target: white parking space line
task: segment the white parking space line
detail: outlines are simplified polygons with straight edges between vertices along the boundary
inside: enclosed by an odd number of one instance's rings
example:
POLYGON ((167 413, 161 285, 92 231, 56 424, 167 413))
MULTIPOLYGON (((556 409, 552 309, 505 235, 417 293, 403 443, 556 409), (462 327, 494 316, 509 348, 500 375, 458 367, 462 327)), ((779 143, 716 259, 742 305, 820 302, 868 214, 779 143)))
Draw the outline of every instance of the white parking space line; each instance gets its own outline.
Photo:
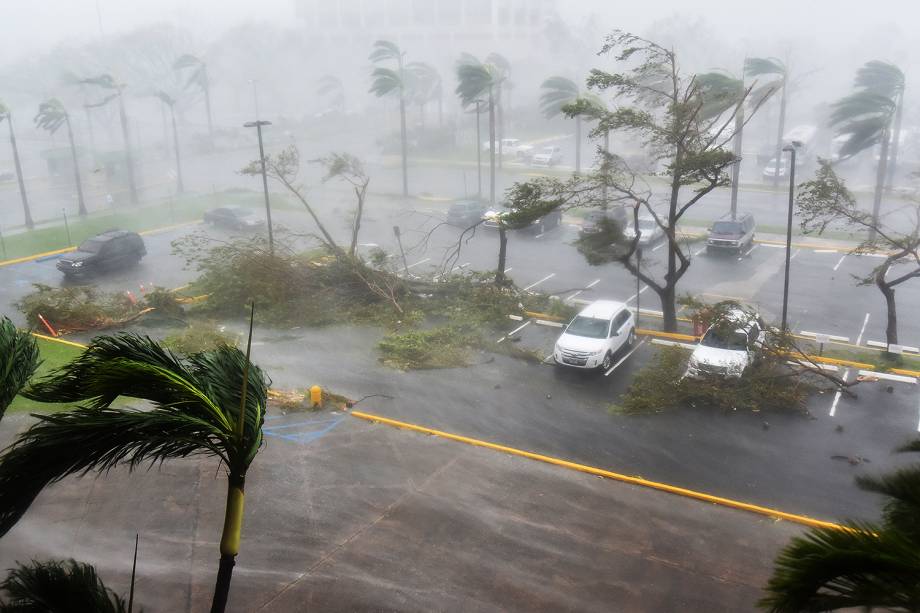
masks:
POLYGON ((766 243, 757 243, 762 246, 772 248, 781 249, 785 249, 785 245, 780 244, 766 243))
POLYGON ((645 339, 643 339, 638 343, 626 354, 612 366, 609 370, 605 372, 605 376, 608 376, 617 368, 623 363, 636 351, 645 343, 645 339))
POLYGON ((666 242, 662 242, 658 245, 654 247, 653 247, 652 251, 656 251, 661 248, 665 246, 666 242))
MULTIPOLYGON (((842 391, 838 389, 835 394, 829 413, 831 417, 835 416, 837 406, 839 401, 842 394, 842 391)), ((844 371, 842 378, 846 382, 851 370, 848 369, 844 371)))
POLYGON ((636 298, 647 290, 649 286, 645 284, 637 293, 632 295, 629 299, 626 300, 626 304, 633 301, 637 299, 636 298))
MULTIPOLYGON (((828 334, 826 335, 829 340, 842 342, 849 343, 849 337, 828 334)), ((800 331, 799 334, 806 337, 816 338, 820 333, 813 332, 809 331, 800 331)))
POLYGON ((565 299, 565 301, 569 301, 573 299, 579 295, 584 291, 593 287, 600 282, 600 279, 596 279, 587 285, 584 289, 576 291, 565 299))
POLYGON ((799 254, 800 250, 801 249, 796 249, 794 253, 793 252, 789 260, 794 259, 799 254))
POLYGON ((424 259, 409 265, 404 268, 409 269, 429 261, 431 259, 429 258, 424 258, 424 259))
POLYGON ((701 254, 707 248, 704 246, 692 253, 692 257, 695 257, 701 254))
POLYGON ((504 272, 507 273, 511 272, 513 269, 513 267, 507 267, 504 272))
POLYGON ((816 249, 815 248, 814 253, 838 253, 839 251, 835 249, 816 249))
POLYGON ((870 313, 867 312, 866 314, 860 331, 855 342, 856 345, 859 346, 861 342, 867 326, 870 317, 870 313))
POLYGON ((501 343, 509 337, 515 334, 523 329, 528 326, 532 322, 529 320, 513 330, 498 340, 497 343, 501 343))
POLYGON ((754 244, 747 252, 743 254, 738 257, 738 261, 740 261, 745 257, 749 256, 759 245, 760 244, 754 244))
POLYGON ((546 281, 555 276, 555 273, 551 273, 543 278, 539 280, 524 288, 523 287, 523 291, 527 291, 546 281))
POLYGON ((846 258, 847 254, 842 255, 836 264, 833 268, 834 271, 837 271, 840 266, 846 258))
POLYGON ((555 327, 560 328, 565 327, 565 324, 558 322, 540 319, 535 319, 534 322, 535 324, 550 327, 555 327))

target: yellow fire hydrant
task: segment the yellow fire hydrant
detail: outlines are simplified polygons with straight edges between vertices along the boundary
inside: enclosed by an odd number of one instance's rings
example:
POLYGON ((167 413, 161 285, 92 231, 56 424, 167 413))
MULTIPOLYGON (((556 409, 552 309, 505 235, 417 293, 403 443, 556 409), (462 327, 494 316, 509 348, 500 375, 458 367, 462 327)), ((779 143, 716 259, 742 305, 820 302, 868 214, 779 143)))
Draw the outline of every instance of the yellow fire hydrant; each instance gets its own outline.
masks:
POLYGON ((322 389, 319 385, 315 385, 310 388, 310 399, 312 407, 318 407, 322 405, 322 389))

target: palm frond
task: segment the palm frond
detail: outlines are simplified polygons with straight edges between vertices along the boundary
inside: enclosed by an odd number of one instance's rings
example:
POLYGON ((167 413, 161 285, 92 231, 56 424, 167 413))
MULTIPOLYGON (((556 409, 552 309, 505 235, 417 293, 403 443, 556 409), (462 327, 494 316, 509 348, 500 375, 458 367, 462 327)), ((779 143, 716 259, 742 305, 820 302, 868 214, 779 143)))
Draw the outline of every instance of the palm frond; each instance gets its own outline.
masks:
POLYGON ((176 70, 187 68, 200 66, 204 64, 202 60, 195 56, 190 54, 184 54, 176 59, 173 65, 173 69, 176 70))
POLYGON ((0 585, 0 590, 7 593, 6 603, 0 603, 0 612, 18 613, 60 611, 82 611, 98 613, 125 613, 127 609, 124 599, 105 586, 94 567, 71 559, 66 561, 34 561, 29 564, 20 564, 11 570, 8 576, 0 585))
POLYGON ((111 75, 107 74, 103 74, 95 77, 86 78, 79 80, 79 83, 84 84, 96 85, 97 86, 106 89, 118 89, 119 86, 111 75))
POLYGON ((576 83, 570 79, 560 76, 554 76, 546 79, 541 86, 543 93, 540 98, 540 107, 541 111, 545 117, 550 118, 557 116, 563 112, 562 110, 565 105, 573 103, 578 97, 579 93, 579 89, 576 83))
POLYGON ((701 104, 700 108, 697 114, 700 120, 704 121, 717 118, 728 110, 737 106, 745 92, 742 80, 721 72, 711 72, 695 75, 695 82, 697 89, 697 95, 701 104))
POLYGON ((397 71, 392 69, 381 67, 377 67, 372 72, 372 83, 369 92, 374 94, 379 97, 398 94, 404 89, 404 83, 397 71))
POLYGON ((458 83, 455 92, 460 98, 462 104, 467 107, 484 94, 497 85, 499 81, 494 69, 491 65, 479 63, 470 63, 462 60, 457 63, 456 68, 458 83))
POLYGON ((890 99, 894 99, 904 91, 905 85, 905 75, 898 67, 890 63, 876 60, 868 62, 859 69, 855 81, 855 86, 876 94, 884 96, 890 99))
POLYGON ((760 606, 774 613, 797 613, 803 611, 826 611, 863 606, 915 611, 920 607, 920 593, 917 589, 917 578, 920 574, 920 543, 898 531, 865 524, 848 524, 848 530, 828 529, 813 529, 802 537, 794 537, 778 556, 773 575, 766 588, 767 595, 759 602, 760 606))
POLYGON ((337 77, 333 75, 325 75, 317 81, 317 94, 323 96, 332 93, 339 93, 343 88, 342 81, 337 77))
POLYGON ((920 464, 909 467, 903 468, 892 473, 880 476, 859 476, 856 480, 857 484, 861 489, 879 494, 887 497, 883 509, 884 513, 885 525, 895 527, 905 533, 912 534, 920 543, 920 464))
POLYGON ((53 134, 63 125, 67 118, 67 113, 62 103, 57 98, 52 98, 40 104, 38 112, 33 120, 37 128, 43 129, 53 134))
POLYGON ((18 331, 10 319, 4 316, 0 320, 0 418, 2 418, 6 410, 37 369, 39 362, 39 352, 35 340, 27 331, 18 331))
POLYGON ((402 53, 398 46, 394 42, 383 40, 378 40, 373 45, 373 49, 369 57, 370 60, 374 62, 389 60, 400 60, 402 53))
POLYGON ((157 90, 152 93, 152 95, 160 100, 165 104, 170 107, 174 106, 176 102, 176 99, 165 92, 161 90, 157 90))
POLYGON ((508 77, 511 72, 511 65, 508 59, 502 55, 496 52, 492 52, 485 57, 485 62, 494 66, 498 69, 499 74, 504 78, 508 77))
POLYGON ((783 62, 777 58, 772 57, 766 58, 746 58, 744 65, 744 74, 747 76, 758 76, 771 75, 776 76, 783 80, 786 78, 786 68, 783 62))

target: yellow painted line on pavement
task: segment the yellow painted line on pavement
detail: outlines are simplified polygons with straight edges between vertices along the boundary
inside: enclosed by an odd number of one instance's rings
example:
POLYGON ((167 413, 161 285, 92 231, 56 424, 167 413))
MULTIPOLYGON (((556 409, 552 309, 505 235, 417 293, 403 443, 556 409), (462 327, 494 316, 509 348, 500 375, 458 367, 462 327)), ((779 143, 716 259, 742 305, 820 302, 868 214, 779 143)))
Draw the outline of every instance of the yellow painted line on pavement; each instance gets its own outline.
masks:
POLYGON ((79 348, 82 349, 86 349, 87 345, 54 337, 41 334, 35 332, 31 332, 31 335, 37 338, 48 341, 79 348))
POLYGON ((18 258, 0 261, 0 267, 31 261, 44 257, 61 254, 74 251, 77 247, 70 247, 66 248, 55 250, 18 258))
POLYGON ((434 202, 449 202, 453 200, 453 198, 446 197, 440 196, 434 196, 418 195, 416 198, 420 200, 434 202))
POLYGON ((674 333, 645 329, 637 329, 636 332, 638 335, 642 335, 677 340, 696 342, 699 338, 698 336, 678 333, 674 333))
POLYGON ((450 440, 514 455, 585 473, 603 477, 726 507, 758 514, 772 518, 788 520, 805 526, 843 530, 847 528, 838 524, 771 508, 708 494, 660 482, 652 481, 636 476, 631 476, 498 444, 437 430, 368 413, 354 411, 350 414, 357 418, 372 422, 377 422, 393 427, 436 436, 450 440))
POLYGON ((203 223, 203 220, 194 220, 192 221, 184 222, 138 232, 138 234, 144 236, 151 235, 189 226, 203 223))

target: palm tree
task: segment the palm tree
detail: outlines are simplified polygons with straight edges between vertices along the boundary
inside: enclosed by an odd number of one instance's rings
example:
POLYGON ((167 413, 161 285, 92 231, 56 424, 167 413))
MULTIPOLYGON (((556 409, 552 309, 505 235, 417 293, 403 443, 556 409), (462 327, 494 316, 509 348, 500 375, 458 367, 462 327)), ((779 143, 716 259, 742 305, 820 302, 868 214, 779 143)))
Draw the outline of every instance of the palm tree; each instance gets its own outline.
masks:
POLYGON ((11 321, 5 316, 0 319, 0 418, 1 420, 6 410, 34 373, 39 364, 39 353, 34 338, 27 332, 19 331, 11 321))
POLYGON ((77 190, 79 209, 79 215, 85 216, 87 212, 84 199, 78 158, 69 115, 62 103, 57 98, 52 98, 40 104, 38 112, 33 120, 37 127, 45 130, 53 135, 62 125, 66 125, 73 163, 75 185, 77 190))
POLYGON ((896 109, 891 134, 890 152, 884 191, 888 192, 892 189, 899 153, 899 146, 906 80, 903 71, 893 64, 876 60, 868 62, 858 70, 855 82, 856 86, 891 99, 896 105, 896 109))
MULTIPOLYGON (((779 59, 774 57, 766 58, 747 58, 744 63, 744 75, 750 77, 766 77, 770 80, 766 84, 775 92, 781 92, 775 156, 778 165, 781 160, 783 144, 782 139, 785 129, 785 123, 789 74, 787 65, 779 59)), ((779 174, 778 170, 774 173, 773 186, 779 186, 779 174)))
MULTIPOLYGON (((468 107, 473 104, 483 96, 487 94, 489 119, 490 183, 490 203, 495 204, 495 185, 496 157, 495 153, 496 131, 495 111, 496 103, 496 90, 500 86, 502 78, 499 69, 493 64, 479 62, 476 58, 468 54, 463 54, 457 63, 456 68, 458 83, 455 92, 459 97, 463 106, 468 107)), ((478 142, 477 147, 482 145, 478 142)))
POLYGON ((496 89, 497 133, 498 147, 498 168, 502 170, 503 158, 503 143, 505 123, 504 108, 505 110, 505 92, 508 91, 509 106, 510 104, 510 92, 511 84, 510 80, 511 70, 511 64, 504 56, 496 52, 491 52, 485 59, 486 63, 495 67, 498 77, 498 83, 496 89))
POLYGON ((10 109, 0 100, 0 124, 5 119, 8 121, 11 147, 13 152, 14 164, 17 176, 18 184, 24 212, 25 224, 27 228, 32 229, 34 226, 24 182, 17 145, 15 137, 10 109))
POLYGON ((175 113, 175 109, 176 99, 161 90, 154 92, 154 96, 161 100, 165 106, 169 109, 170 114, 175 156, 177 176, 177 194, 182 194, 184 191, 180 153, 180 148, 175 113))
POLYGON ((224 612, 240 540, 246 472, 261 447, 268 381, 263 372, 249 361, 252 320, 246 354, 231 346, 179 358, 149 338, 131 334, 97 337, 76 360, 26 389, 22 394, 35 401, 83 403, 79 408, 66 412, 37 416, 38 422, 20 435, 0 458, 0 536, 6 534, 27 510, 43 488, 70 475, 96 471, 102 473, 122 463, 130 468, 199 454, 219 457, 229 476, 225 519, 220 546, 220 564, 211 612, 224 612), (150 401, 153 409, 112 408, 111 403, 120 396, 150 401))
MULTIPOLYGON (((575 168, 576 173, 581 173, 581 146, 582 142, 581 127, 582 117, 592 117, 598 115, 590 111, 606 108, 603 102, 593 93, 580 91, 578 85, 570 79, 560 76, 554 76, 545 80, 541 86, 544 91, 540 99, 540 105, 541 111, 548 120, 564 113, 564 108, 568 106, 576 106, 584 110, 573 114, 576 123, 575 140, 576 163, 575 168), (578 104, 581 99, 585 100, 587 104, 578 104)), ((605 143, 605 150, 609 152, 609 133, 605 143)))
POLYGON ((121 597, 105 586, 93 566, 72 560, 36 562, 17 565, 0 585, 0 592, 6 592, 6 602, 0 600, 0 612, 19 612, 90 611, 97 613, 130 613, 131 608, 121 597))
MULTIPOLYGON (((920 508, 920 465, 916 464, 882 477, 858 477, 857 482, 859 488, 887 497, 881 525, 852 522, 842 528, 815 528, 803 537, 795 537, 777 557, 773 575, 765 588, 767 594, 759 603, 761 607, 775 613, 834 610, 879 607, 888 610, 920 611, 920 508)), ((920 441, 914 441, 899 451, 920 452, 920 441)))
POLYGON ((404 54, 394 42, 379 40, 374 43, 374 48, 369 57, 372 62, 395 61, 397 66, 395 70, 378 66, 372 71, 372 84, 369 91, 379 97, 394 95, 398 96, 399 101, 403 184, 403 195, 408 198, 407 149, 406 105, 408 82, 404 67, 404 54))
POLYGON ((118 100, 120 119, 125 149, 125 158, 128 177, 130 196, 132 204, 138 204, 138 197, 130 139, 128 117, 125 109, 123 92, 125 85, 116 81, 111 75, 103 74, 96 77, 82 79, 78 83, 93 85, 112 92, 99 102, 88 106, 92 108, 103 106, 114 99, 118 100))
POLYGON ((320 78, 317 83, 317 95, 323 97, 330 96, 333 106, 342 111, 345 111, 345 93, 342 81, 338 77, 328 74, 320 78))
POLYGON ((207 65, 202 59, 190 54, 184 54, 177 59, 173 65, 173 69, 177 71, 190 69, 185 88, 197 87, 203 92, 207 118, 209 139, 213 141, 212 113, 210 99, 210 84, 208 76, 207 65))
POLYGON ((422 125, 424 128, 424 107, 429 101, 436 100, 438 105, 438 118, 439 126, 442 126, 442 80, 438 71, 432 65, 422 62, 413 62, 406 65, 406 71, 411 79, 410 95, 412 99, 419 107, 422 125))
MULTIPOLYGON (((868 74, 873 72, 868 63, 857 73, 856 86, 860 89, 833 104, 830 124, 836 128, 837 134, 847 138, 840 150, 841 158, 846 159, 864 150, 880 145, 880 149, 873 203, 873 227, 878 225, 881 200, 885 186, 891 141, 891 131, 892 123, 897 113, 898 103, 892 96, 899 95, 896 89, 880 87, 869 89, 865 86, 868 74)), ((874 241, 876 234, 875 227, 869 229, 869 240, 874 241)), ((900 72, 895 66, 886 65, 895 71, 900 72)), ((903 84, 903 73, 901 79, 903 84)))

